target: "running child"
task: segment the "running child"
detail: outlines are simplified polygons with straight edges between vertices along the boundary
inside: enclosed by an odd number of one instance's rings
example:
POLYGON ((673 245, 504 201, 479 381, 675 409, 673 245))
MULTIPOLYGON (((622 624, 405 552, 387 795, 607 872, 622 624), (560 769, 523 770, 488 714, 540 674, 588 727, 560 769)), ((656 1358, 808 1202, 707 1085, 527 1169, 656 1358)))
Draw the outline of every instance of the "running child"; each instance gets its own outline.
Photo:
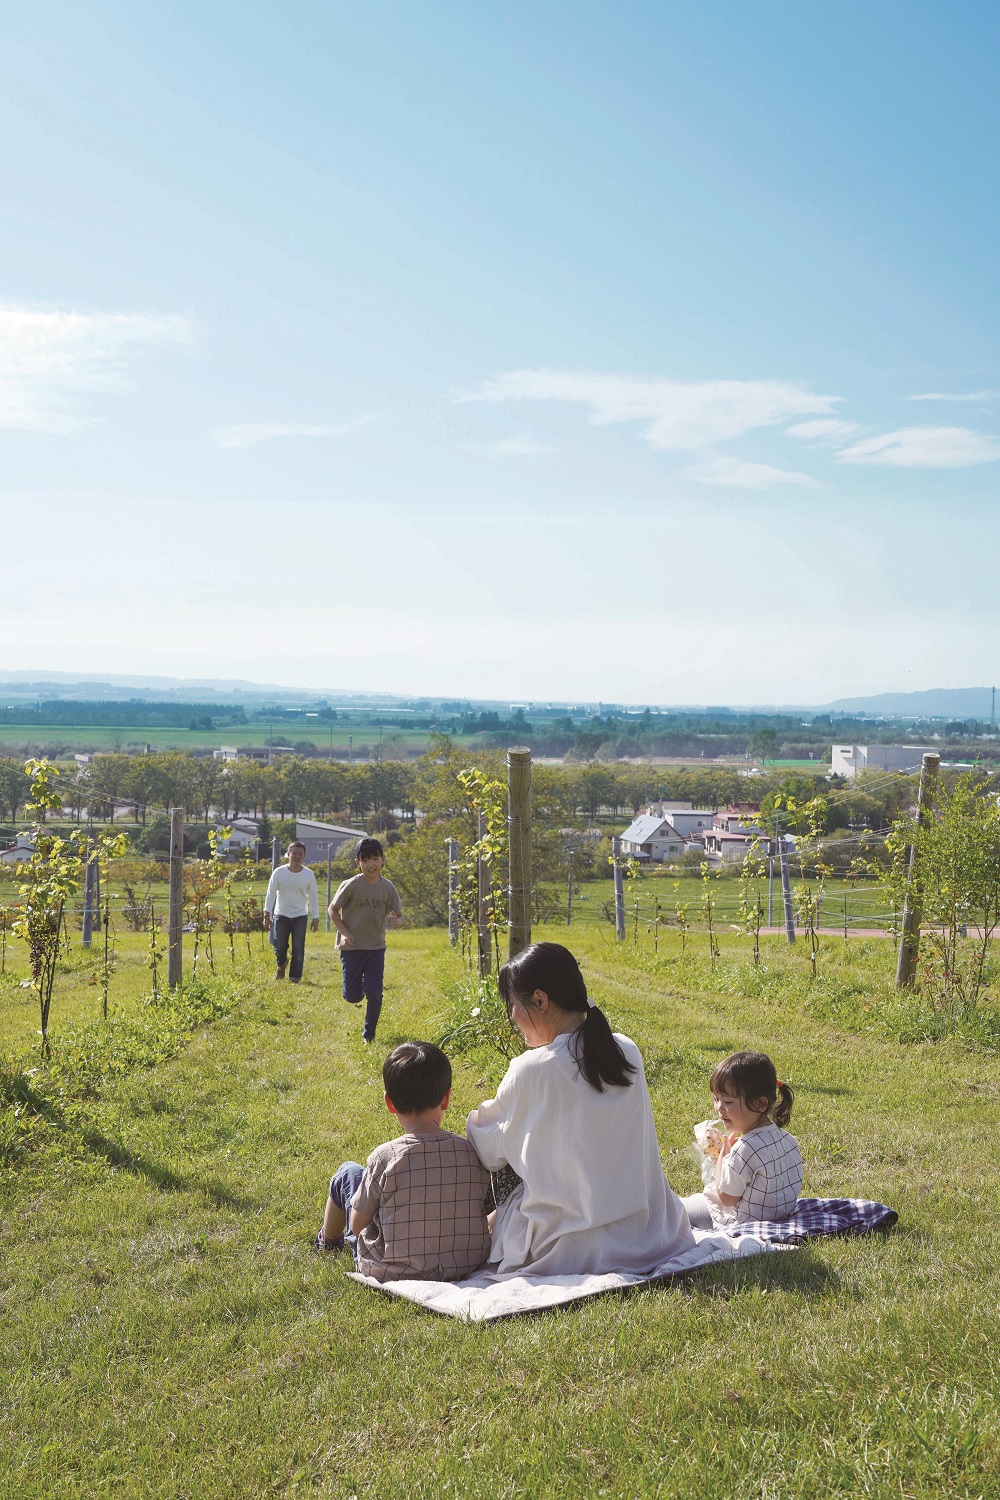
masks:
POLYGON ((710 1088, 725 1134, 716 1165, 715 1183, 704 1191, 681 1199, 694 1229, 726 1228, 726 1224, 786 1219, 795 1209, 803 1179, 803 1164, 796 1139, 786 1131, 793 1103, 792 1089, 778 1078, 772 1061, 763 1053, 743 1051, 730 1056, 716 1066, 710 1078, 710 1088))
POLYGON ((374 838, 362 838, 357 845, 356 858, 359 873, 341 883, 330 904, 328 913, 338 932, 337 946, 341 957, 343 999, 351 1004, 359 1004, 364 996, 367 1004, 362 1036, 365 1043, 373 1043, 383 1000, 383 983, 387 925, 395 928, 402 925, 402 906, 395 886, 381 875, 385 857, 381 842, 374 838))

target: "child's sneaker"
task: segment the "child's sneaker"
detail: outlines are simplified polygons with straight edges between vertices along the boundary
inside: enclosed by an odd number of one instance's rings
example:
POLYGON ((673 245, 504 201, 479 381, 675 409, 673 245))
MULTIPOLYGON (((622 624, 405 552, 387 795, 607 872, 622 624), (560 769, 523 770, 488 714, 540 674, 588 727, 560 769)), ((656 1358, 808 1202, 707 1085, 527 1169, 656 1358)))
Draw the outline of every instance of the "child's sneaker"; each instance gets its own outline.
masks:
POLYGON ((344 1247, 344 1241, 343 1236, 328 1243, 325 1239, 322 1227, 316 1234, 313 1246, 314 1250, 319 1253, 339 1251, 344 1247))

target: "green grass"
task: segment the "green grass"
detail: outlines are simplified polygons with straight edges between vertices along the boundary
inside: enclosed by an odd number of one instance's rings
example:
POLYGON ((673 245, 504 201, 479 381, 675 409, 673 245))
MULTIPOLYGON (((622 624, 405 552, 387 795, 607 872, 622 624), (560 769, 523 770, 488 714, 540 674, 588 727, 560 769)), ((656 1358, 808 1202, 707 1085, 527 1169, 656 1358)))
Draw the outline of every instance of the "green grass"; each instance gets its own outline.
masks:
MULTIPOLYGON (((739 1045, 764 1047, 798 1090, 793 1123, 806 1159, 806 1192, 879 1197, 900 1209, 901 1225, 885 1239, 816 1242, 810 1249, 704 1273, 676 1288, 596 1299, 535 1318, 471 1328, 371 1294, 342 1275, 348 1261, 310 1252, 331 1169, 393 1133, 382 1103, 381 1056, 402 1038, 433 1034, 455 1002, 463 970, 439 931, 406 931, 392 935, 379 1048, 361 1048, 358 1014, 341 1003, 333 944, 323 933, 309 940, 304 983, 275 986, 260 948, 234 981, 223 964, 216 1005, 175 1018, 169 1053, 152 1066, 126 1025, 162 1021, 140 998, 147 983, 141 939, 129 939, 111 997, 133 1065, 115 1072, 95 990, 80 967, 61 976, 51 1016, 57 1040, 72 1022, 91 1038, 86 1070, 30 1079, 48 1114, 0 1183, 0 1280, 4 1333, 0 1491, 6 1496, 319 1496, 346 1497, 682 1496, 710 1500, 877 1496, 974 1497, 1000 1493, 1000 1438, 996 1408, 1000 1240, 994 1170, 1000 1076, 996 1052, 955 1039, 904 1045, 865 1013, 866 1000, 885 995, 891 944, 829 942, 811 986, 804 953, 768 939, 763 973, 749 970, 746 940, 728 937, 714 972, 697 937, 682 960, 677 936, 633 950, 596 925, 571 930, 593 993, 644 1050, 667 1176, 682 1193, 699 1185, 683 1149, 709 1105, 705 1082, 712 1062, 739 1045), (840 996, 835 1022, 821 999, 840 996)), ((33 1017, 21 967, 0 992, 0 1051, 33 1047, 33 1017)), ((457 1059, 452 1126, 496 1084, 500 1061, 478 1054, 457 1059)))

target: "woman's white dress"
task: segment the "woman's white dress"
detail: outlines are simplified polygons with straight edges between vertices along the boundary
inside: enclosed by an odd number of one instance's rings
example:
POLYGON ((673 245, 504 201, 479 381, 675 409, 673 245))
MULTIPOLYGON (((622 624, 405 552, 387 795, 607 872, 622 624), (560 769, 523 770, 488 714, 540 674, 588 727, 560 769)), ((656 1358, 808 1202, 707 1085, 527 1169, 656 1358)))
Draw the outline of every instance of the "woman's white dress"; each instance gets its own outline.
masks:
POLYGON ((668 1258, 694 1244, 687 1216, 664 1176, 641 1055, 631 1039, 616 1033, 616 1039, 636 1071, 629 1086, 594 1090, 580 1074, 571 1047, 574 1037, 568 1033, 513 1060, 494 1097, 468 1115, 466 1135, 488 1170, 510 1165, 523 1181, 497 1209, 489 1268, 550 1275, 620 1271, 648 1274, 668 1258))

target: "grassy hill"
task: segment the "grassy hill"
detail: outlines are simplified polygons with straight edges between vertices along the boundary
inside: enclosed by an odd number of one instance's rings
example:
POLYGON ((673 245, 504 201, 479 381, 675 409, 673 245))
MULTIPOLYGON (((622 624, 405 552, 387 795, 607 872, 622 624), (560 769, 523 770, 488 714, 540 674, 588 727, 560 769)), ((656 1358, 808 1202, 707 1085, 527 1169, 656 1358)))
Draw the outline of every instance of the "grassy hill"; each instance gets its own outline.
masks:
MULTIPOLYGON (((1000 1466, 996 1401, 1000 1248, 992 1161, 1000 1116, 1000 1064, 990 1042, 900 1040, 933 1033, 932 1011, 880 1012, 893 946, 884 942, 826 943, 812 985, 804 955, 765 939, 763 970, 751 970, 745 940, 727 936, 714 970, 696 936, 681 959, 676 934, 619 948, 599 925, 571 931, 593 994, 644 1050, 667 1177, 681 1193, 699 1185, 683 1149, 710 1106, 705 1084, 712 1062, 740 1045, 767 1049, 798 1093, 792 1124, 806 1157, 806 1193, 879 1197, 900 1209, 900 1226, 884 1239, 833 1242, 701 1274, 679 1287, 592 1300, 548 1315, 475 1329, 375 1296, 343 1276, 348 1258, 311 1252, 331 1169, 393 1134, 382 1100, 381 1057, 402 1038, 432 1035, 468 1007, 460 961, 437 930, 393 934, 379 1046, 361 1048, 358 1016, 340 1001, 336 956, 325 933, 310 939, 304 983, 275 986, 259 937, 234 971, 217 941, 218 975, 174 1007, 148 1005, 145 938, 124 939, 112 989, 113 1023, 101 1023, 91 956, 72 950, 53 1002, 54 1063, 37 1067, 35 1007, 18 945, 11 944, 0 986, 0 1116, 4 1353, 0 1493, 13 1496, 384 1496, 697 1496, 701 1500, 835 1496, 973 1497, 998 1493, 1000 1466)), ((496 1085, 504 1064, 482 1051, 458 1058, 451 1128, 496 1085)))

